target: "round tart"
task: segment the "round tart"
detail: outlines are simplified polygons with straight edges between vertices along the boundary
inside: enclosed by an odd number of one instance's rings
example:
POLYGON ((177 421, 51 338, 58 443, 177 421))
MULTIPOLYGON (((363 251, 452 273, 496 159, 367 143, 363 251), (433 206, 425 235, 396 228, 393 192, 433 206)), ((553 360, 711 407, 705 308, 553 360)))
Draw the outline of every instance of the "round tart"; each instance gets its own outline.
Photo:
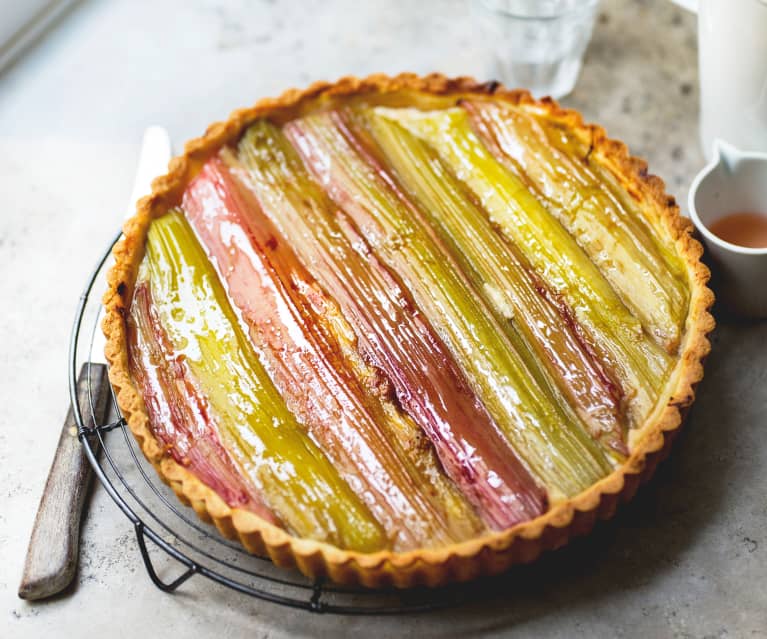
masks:
POLYGON ((109 372, 122 411, 147 458, 184 503, 250 550, 311 576, 375 587, 435 585, 496 573, 561 545, 614 513, 666 455, 703 374, 713 300, 699 244, 661 181, 598 126, 584 124, 578 113, 492 83, 407 74, 315 84, 236 112, 187 145, 123 229, 104 302, 109 372))

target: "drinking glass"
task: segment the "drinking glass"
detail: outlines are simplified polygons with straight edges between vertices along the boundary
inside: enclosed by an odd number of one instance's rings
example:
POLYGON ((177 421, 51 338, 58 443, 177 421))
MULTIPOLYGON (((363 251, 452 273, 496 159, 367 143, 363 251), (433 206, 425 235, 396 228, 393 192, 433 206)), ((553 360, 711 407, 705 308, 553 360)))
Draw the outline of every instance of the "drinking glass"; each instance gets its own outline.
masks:
POLYGON ((478 28, 480 37, 491 53, 493 76, 509 87, 527 88, 537 97, 548 95, 557 98, 566 95, 573 89, 581 68, 583 54, 591 36, 599 0, 472 0, 472 13, 478 28))

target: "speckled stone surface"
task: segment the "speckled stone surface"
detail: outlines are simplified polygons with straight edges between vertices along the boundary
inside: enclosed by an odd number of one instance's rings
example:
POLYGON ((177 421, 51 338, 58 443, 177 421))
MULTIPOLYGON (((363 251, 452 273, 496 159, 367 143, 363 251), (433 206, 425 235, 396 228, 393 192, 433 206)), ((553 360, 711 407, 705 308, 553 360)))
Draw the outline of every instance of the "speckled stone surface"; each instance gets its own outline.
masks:
MULTIPOLYGON (((473 35, 465 2, 388 1, 257 2, 212 0, 135 2, 81 2, 54 32, 0 78, 0 341, 0 637, 121 637, 171 635, 275 637, 300 636, 372 636, 669 637, 767 637, 767 447, 765 432, 767 408, 767 324, 721 321, 695 408, 672 456, 634 502, 588 538, 482 587, 482 601, 439 614, 379 619, 312 616, 249 599, 197 577, 174 596, 161 594, 145 575, 130 525, 100 487, 94 491, 83 532, 83 549, 77 583, 70 593, 45 603, 29 604, 15 598, 28 535, 67 404, 65 369, 69 328, 84 278, 115 231, 130 191, 141 132, 147 124, 164 123, 178 145, 235 107, 292 86, 351 73, 411 71, 485 75, 481 46, 473 35)), ((697 80, 694 19, 664 0, 628 1, 604 1, 577 90, 565 100, 646 158, 681 202, 702 158, 697 145, 697 80)), ((161 575, 177 575, 178 566, 153 552, 161 575)))

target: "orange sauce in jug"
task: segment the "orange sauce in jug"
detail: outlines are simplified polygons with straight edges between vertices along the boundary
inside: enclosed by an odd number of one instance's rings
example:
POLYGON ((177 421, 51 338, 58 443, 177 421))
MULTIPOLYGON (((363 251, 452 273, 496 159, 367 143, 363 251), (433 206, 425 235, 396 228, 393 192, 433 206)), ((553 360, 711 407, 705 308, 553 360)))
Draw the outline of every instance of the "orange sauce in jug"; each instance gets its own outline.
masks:
POLYGON ((736 212, 724 216, 710 225, 709 230, 723 240, 732 244, 749 248, 767 248, 767 214, 751 212, 736 212))

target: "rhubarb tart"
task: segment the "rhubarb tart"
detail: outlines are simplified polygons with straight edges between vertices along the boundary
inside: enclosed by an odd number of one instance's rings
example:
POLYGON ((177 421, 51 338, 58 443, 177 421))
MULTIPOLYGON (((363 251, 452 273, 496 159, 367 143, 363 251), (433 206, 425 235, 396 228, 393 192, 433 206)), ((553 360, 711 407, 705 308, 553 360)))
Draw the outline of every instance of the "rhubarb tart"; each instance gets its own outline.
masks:
POLYGON ((120 407, 143 452, 183 502, 249 550, 312 576, 371 586, 436 585, 500 571, 586 532, 632 495, 665 455, 702 376, 712 318, 701 249, 662 182, 600 129, 550 100, 535 101, 526 93, 466 79, 404 75, 314 85, 239 111, 186 146, 125 226, 109 278, 104 325, 110 374, 120 407))

